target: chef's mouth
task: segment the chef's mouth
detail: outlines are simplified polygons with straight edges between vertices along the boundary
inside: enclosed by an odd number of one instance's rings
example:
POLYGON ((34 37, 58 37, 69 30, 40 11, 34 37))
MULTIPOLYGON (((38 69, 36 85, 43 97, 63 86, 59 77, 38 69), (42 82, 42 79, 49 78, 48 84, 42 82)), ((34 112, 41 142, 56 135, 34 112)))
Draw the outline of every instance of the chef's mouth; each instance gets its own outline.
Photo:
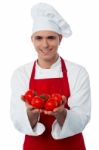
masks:
POLYGON ((47 54, 51 51, 53 50, 51 49, 45 49, 47 50, 40 49, 40 50, 43 54, 47 54))

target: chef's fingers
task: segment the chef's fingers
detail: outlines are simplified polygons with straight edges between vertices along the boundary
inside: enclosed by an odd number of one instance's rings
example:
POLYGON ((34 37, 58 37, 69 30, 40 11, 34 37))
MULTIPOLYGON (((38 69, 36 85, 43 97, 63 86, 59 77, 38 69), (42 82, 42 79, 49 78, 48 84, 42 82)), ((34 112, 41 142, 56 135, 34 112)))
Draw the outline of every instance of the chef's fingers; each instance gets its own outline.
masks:
POLYGON ((64 107, 64 104, 60 105, 59 107, 55 108, 54 108, 53 112, 55 113, 63 111, 64 107))
POLYGON ((26 102, 25 103, 26 107, 30 109, 33 109, 33 106, 26 102))
POLYGON ((48 115, 52 115, 54 113, 51 111, 44 110, 44 112, 43 110, 44 114, 48 115))
POLYGON ((40 109, 34 109, 36 108, 32 109, 32 112, 35 113, 40 113, 40 109))
POLYGON ((40 110, 35 108, 31 105, 29 103, 25 102, 25 104, 28 110, 36 112, 39 112, 40 110))
POLYGON ((63 95, 62 96, 62 103, 64 106, 67 102, 67 97, 63 95))
POLYGON ((24 103, 25 101, 23 94, 22 96, 21 94, 21 99, 24 103))

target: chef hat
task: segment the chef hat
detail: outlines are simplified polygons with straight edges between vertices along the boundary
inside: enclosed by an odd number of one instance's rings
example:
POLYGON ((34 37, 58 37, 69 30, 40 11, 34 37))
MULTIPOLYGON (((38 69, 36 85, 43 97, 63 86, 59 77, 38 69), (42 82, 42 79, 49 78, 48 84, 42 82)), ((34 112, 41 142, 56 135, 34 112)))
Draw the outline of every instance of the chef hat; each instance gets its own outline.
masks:
POLYGON ((62 17, 51 5, 44 3, 37 3, 39 4, 35 4, 32 8, 31 11, 31 15, 34 22, 33 23, 32 33, 34 33, 38 31, 45 30, 51 31, 61 34, 66 37, 69 37, 72 33, 71 29, 69 25, 62 17))

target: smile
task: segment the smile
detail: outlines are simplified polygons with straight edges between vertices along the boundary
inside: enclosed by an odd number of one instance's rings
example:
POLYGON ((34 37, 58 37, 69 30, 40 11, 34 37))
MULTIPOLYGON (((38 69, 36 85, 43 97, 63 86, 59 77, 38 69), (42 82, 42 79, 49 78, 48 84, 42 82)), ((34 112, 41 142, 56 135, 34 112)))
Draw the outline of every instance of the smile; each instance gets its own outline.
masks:
POLYGON ((50 53, 51 50, 52 52, 52 49, 49 49, 45 50, 40 50, 42 53, 46 55, 50 53))

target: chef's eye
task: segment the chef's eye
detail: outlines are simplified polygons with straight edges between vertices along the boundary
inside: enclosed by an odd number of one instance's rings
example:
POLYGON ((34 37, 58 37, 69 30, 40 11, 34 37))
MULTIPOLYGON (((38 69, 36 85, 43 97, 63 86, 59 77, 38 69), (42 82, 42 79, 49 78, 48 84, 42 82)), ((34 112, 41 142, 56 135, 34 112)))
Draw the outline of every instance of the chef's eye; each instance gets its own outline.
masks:
POLYGON ((37 40, 41 40, 43 38, 40 36, 36 36, 35 39, 37 40))
POLYGON ((49 41, 50 40, 53 40, 57 38, 54 36, 48 36, 49 41))

